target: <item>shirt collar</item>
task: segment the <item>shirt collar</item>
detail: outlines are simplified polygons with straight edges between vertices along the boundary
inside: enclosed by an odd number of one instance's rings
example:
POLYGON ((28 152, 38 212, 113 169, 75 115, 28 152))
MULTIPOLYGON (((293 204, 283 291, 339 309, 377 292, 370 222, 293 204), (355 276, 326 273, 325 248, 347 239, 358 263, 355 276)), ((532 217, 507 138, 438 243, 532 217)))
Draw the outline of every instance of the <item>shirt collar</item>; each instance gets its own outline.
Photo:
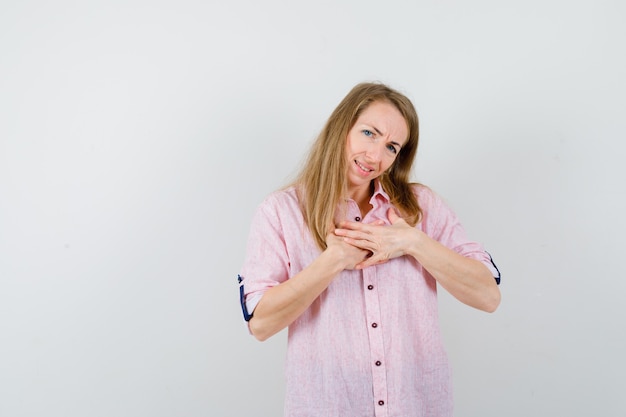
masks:
POLYGON ((378 196, 382 197, 385 201, 385 202, 389 202, 390 201, 390 197, 388 195, 384 190, 381 183, 378 178, 374 180, 374 192, 370 201, 371 202, 375 201, 376 197, 378 196))

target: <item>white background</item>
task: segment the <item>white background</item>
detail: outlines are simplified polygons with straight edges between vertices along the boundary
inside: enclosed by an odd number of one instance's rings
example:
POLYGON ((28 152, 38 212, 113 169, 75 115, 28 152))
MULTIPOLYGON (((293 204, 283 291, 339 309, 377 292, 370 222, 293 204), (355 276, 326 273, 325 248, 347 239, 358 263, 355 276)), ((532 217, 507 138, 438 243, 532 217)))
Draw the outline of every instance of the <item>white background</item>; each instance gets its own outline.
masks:
POLYGON ((442 293, 440 307, 443 332, 455 372, 456 416, 625 416, 626 287, 622 265, 625 231, 626 86, 626 8, 621 1, 319 1, 315 2, 267 1, 31 1, 0 1, 0 417, 62 416, 66 417, 281 416, 285 332, 261 344, 248 335, 241 317, 236 279, 242 260, 251 215, 264 196, 286 183, 299 168, 309 146, 335 105, 357 81, 380 80, 408 94, 421 117, 421 141, 414 178, 437 190, 457 212, 472 238, 485 244, 503 273, 501 308, 493 315, 472 310, 442 293))

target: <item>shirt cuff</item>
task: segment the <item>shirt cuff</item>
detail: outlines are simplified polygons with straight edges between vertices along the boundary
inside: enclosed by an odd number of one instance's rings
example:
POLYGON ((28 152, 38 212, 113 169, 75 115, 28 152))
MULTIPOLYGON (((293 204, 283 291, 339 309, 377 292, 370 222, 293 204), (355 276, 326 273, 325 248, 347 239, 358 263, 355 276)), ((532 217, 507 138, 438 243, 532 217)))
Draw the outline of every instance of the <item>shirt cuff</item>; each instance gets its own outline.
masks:
POLYGON ((498 285, 500 284, 501 274, 499 270, 495 264, 492 257, 491 256, 488 252, 486 252, 489 257, 489 261, 482 262, 485 264, 492 274, 498 285))
POLYGON ((262 292, 257 292, 246 296, 245 302, 246 308, 249 314, 252 315, 258 303, 262 297, 264 293, 262 292))

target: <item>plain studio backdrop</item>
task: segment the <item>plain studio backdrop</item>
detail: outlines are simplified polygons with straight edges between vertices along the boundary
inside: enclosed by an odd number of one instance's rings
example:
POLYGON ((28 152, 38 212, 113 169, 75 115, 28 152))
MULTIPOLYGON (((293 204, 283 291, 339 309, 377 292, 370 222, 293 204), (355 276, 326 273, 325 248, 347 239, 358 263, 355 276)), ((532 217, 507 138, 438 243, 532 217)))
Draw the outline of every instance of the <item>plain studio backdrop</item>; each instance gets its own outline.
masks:
POLYGON ((625 247, 626 31, 623 1, 326 1, 318 2, 262 1, 1 1, 0 6, 0 417, 64 417, 281 416, 286 331, 261 344, 249 336, 241 316, 236 278, 241 265, 252 213, 266 195, 285 184, 299 170, 310 144, 339 100, 359 81, 379 80, 406 93, 414 102, 421 119, 420 148, 413 179, 433 187, 456 211, 472 238, 484 244, 503 273, 501 307, 494 315, 475 311, 440 291, 441 326, 454 372, 456 416, 626 416, 624 389, 626 338, 625 274, 622 267, 625 247))

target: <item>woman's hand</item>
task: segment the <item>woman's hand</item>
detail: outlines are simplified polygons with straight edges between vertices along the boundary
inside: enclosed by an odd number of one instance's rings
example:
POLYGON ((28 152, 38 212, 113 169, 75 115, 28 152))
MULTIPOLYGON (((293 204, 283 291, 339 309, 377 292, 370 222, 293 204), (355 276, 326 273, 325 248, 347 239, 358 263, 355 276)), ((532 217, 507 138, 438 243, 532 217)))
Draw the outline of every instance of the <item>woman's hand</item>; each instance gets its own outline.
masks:
POLYGON ((384 226, 379 222, 367 225, 353 222, 342 222, 334 234, 343 238, 345 242, 370 252, 372 256, 354 266, 359 269, 386 262, 387 260, 405 255, 414 257, 437 281, 444 288, 461 302, 484 311, 492 312, 497 308, 500 302, 500 293, 495 281, 487 267, 477 260, 466 258, 439 243, 417 229, 413 228, 395 213, 394 209, 390 209, 387 214, 391 225, 384 226))
POLYGON ((329 233, 326 238, 327 249, 325 250, 332 253, 336 256, 338 261, 342 265, 342 269, 354 269, 357 265, 365 260, 369 256, 370 252, 357 246, 352 244, 341 237, 331 233, 329 233))
POLYGON ((345 269, 353 269, 367 257, 370 252, 350 244, 342 238, 331 233, 326 236, 327 248, 311 264, 289 279, 267 290, 259 302, 249 323, 251 332, 260 340, 265 340, 282 329, 288 326, 304 312, 325 289, 329 286, 333 279, 345 269))
POLYGON ((402 256, 406 254, 409 246, 414 243, 417 238, 417 231, 398 216, 393 208, 390 208, 387 213, 389 221, 391 225, 385 226, 383 221, 378 221, 371 224, 365 224, 358 222, 353 222, 343 221, 335 231, 335 235, 341 238, 344 242, 368 252, 370 256, 355 265, 355 269, 362 269, 372 265, 380 264, 394 258, 402 256))

